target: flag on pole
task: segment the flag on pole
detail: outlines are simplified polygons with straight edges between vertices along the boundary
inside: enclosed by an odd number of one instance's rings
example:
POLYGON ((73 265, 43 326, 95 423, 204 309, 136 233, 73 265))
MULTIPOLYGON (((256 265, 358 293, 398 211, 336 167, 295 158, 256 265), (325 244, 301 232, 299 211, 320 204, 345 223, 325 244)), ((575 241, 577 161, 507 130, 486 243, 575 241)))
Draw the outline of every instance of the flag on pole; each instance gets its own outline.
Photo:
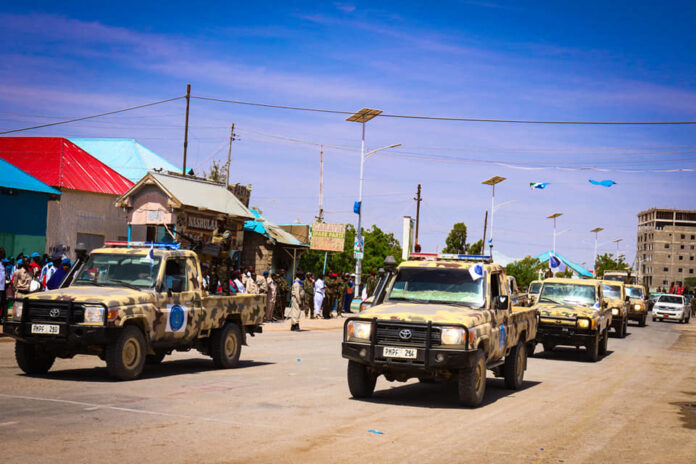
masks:
POLYGON ((477 264, 472 265, 469 269, 470 277, 471 275, 472 280, 476 281, 484 276, 484 269, 482 264, 477 263, 477 264))
POLYGON ((361 210, 361 202, 357 201, 353 203, 355 204, 354 205, 353 209, 354 213, 359 215, 361 210))
POLYGON ((558 272, 564 272, 566 269, 565 263, 557 257, 552 253, 551 253, 549 257, 549 267, 551 271, 555 273, 558 272))
POLYGON ((550 184, 549 182, 545 182, 541 183, 531 182, 530 185, 530 189, 536 189, 543 190, 546 186, 550 184))
POLYGON ((610 187, 616 184, 616 182, 612 180, 606 180, 598 181, 590 179, 589 182, 594 185, 606 187, 610 187))
POLYGON ((154 263, 154 245, 151 245, 151 248, 146 257, 147 262, 151 265, 155 264, 154 263))

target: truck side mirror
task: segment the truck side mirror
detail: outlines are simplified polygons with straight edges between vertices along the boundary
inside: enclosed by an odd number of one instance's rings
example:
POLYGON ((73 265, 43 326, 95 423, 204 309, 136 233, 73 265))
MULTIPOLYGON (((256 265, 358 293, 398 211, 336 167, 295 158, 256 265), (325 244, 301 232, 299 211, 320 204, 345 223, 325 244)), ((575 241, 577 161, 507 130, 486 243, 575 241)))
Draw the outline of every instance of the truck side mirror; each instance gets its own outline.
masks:
POLYGON ((499 310, 507 310, 509 305, 509 297, 506 295, 500 295, 495 298, 494 303, 494 309, 499 310))

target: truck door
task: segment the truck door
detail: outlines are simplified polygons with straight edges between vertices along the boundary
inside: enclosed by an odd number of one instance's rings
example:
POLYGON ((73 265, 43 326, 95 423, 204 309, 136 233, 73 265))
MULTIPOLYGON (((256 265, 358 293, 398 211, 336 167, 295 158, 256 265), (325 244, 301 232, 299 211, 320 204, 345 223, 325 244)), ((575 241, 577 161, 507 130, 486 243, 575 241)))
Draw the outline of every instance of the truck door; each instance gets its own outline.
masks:
POLYGON ((161 341, 185 339, 192 339, 196 337, 200 327, 201 295, 195 260, 190 257, 171 257, 166 260, 160 295, 160 302, 158 310, 161 312, 157 329, 157 341, 161 341))
POLYGON ((509 306, 504 310, 495 309, 495 302, 498 296, 502 295, 506 295, 510 298, 507 288, 507 283, 500 272, 495 272, 490 274, 491 298, 491 335, 489 355, 488 360, 498 359, 505 354, 505 348, 508 334, 509 312, 509 306))

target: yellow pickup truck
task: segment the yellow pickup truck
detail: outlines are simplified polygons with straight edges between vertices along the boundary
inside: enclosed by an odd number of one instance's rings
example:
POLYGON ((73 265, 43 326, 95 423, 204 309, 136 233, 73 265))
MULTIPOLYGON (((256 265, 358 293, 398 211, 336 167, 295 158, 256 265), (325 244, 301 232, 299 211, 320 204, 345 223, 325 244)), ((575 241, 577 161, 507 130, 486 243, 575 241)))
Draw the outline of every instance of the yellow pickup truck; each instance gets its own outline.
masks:
POLYGON ((425 381, 457 382, 460 404, 471 407, 479 406, 484 398, 487 368, 497 376, 504 377, 507 388, 516 389, 522 387, 528 344, 535 340, 537 325, 536 311, 529 308, 513 308, 503 267, 490 261, 488 257, 424 253, 414 253, 392 273, 382 293, 375 296, 376 305, 345 321, 342 355, 349 360, 347 369, 348 385, 353 398, 366 398, 373 394, 377 379, 381 374, 389 381, 405 381, 413 377, 425 381))
POLYGON ((627 326, 629 315, 629 306, 630 298, 627 296, 625 284, 621 281, 613 280, 602 280, 602 289, 603 299, 607 304, 612 314, 612 326, 619 338, 625 338, 627 331, 627 326))
POLYGON ((625 287, 626 293, 629 299, 628 320, 633 320, 638 322, 640 327, 645 327, 648 314, 648 299, 644 287, 640 285, 626 285, 625 287))
POLYGON ((16 339, 15 356, 19 367, 28 374, 44 374, 51 368, 56 357, 70 358, 78 354, 96 355, 105 360, 109 374, 116 379, 127 380, 139 377, 146 363, 158 363, 173 350, 184 351, 195 349, 211 357, 218 368, 231 368, 237 365, 246 336, 261 332, 265 302, 265 295, 242 295, 224 296, 210 295, 201 288, 201 272, 197 254, 191 251, 167 248, 104 248, 93 250, 63 288, 29 295, 22 300, 15 300, 3 324, 3 333, 16 339))

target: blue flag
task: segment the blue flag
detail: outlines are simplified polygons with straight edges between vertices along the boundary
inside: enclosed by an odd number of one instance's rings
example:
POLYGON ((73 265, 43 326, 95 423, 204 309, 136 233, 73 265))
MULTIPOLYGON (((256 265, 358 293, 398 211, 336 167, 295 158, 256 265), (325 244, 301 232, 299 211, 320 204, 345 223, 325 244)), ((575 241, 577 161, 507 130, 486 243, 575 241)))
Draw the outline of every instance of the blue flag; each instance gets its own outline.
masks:
POLYGON ((361 208, 361 202, 357 201, 354 203, 354 207, 353 210, 355 214, 360 214, 361 208))
POLYGON ((532 182, 531 184, 530 182, 530 189, 544 189, 548 184, 549 186, 549 182, 545 182, 539 183, 532 182))
POLYGON ((616 182, 612 180, 606 180, 598 181, 590 179, 589 181, 591 184, 606 187, 610 187, 616 184, 616 182))

